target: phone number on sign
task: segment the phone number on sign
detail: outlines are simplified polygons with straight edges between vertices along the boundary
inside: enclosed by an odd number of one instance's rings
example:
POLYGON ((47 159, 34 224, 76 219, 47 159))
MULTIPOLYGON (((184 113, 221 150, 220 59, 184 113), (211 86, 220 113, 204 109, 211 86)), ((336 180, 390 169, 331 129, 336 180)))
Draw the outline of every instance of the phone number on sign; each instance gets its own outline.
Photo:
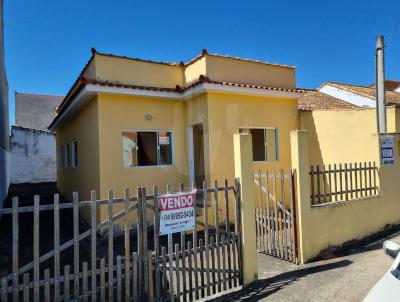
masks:
POLYGON ((187 218, 195 216, 194 215, 194 211, 193 209, 189 209, 191 210, 182 211, 174 213, 170 213, 168 214, 162 215, 163 220, 174 220, 187 218))

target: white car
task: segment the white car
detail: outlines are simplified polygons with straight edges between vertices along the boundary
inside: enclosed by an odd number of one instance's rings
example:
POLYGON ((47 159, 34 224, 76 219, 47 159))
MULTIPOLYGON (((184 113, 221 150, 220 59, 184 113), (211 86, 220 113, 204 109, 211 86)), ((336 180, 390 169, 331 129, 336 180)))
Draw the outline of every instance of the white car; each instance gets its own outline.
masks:
POLYGON ((400 285, 400 244, 392 241, 385 241, 383 247, 384 252, 391 258, 395 259, 393 264, 390 268, 385 274, 372 288, 364 299, 364 302, 370 302, 399 301, 400 285))

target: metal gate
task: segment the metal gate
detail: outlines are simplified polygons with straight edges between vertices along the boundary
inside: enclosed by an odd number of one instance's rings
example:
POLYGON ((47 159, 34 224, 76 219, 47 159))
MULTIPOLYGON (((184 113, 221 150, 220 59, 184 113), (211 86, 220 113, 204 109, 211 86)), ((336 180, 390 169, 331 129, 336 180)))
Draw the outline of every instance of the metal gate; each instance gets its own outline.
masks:
POLYGON ((258 252, 264 253, 285 260, 298 264, 297 245, 296 218, 295 200, 294 175, 290 169, 286 174, 282 169, 279 174, 274 171, 270 172, 268 170, 263 173, 260 171, 254 175, 254 180, 256 188, 255 192, 256 206, 256 215, 257 246, 258 252))
MULTIPOLYGON (((227 181, 221 186, 205 187, 196 190, 196 222, 194 230, 168 235, 159 235, 159 213, 158 200, 161 194, 155 185, 152 194, 148 195, 145 188, 138 188, 136 195, 131 196, 126 188, 123 198, 114 198, 113 192, 109 190, 108 199, 96 200, 96 191, 91 191, 91 201, 78 201, 78 193, 73 193, 73 203, 60 203, 58 194, 54 195, 54 202, 40 205, 39 195, 35 197, 33 206, 18 207, 18 198, 13 198, 13 207, 0 209, 0 214, 9 219, 12 231, 12 262, 9 275, 0 280, 1 301, 130 301, 191 301, 206 297, 242 284, 241 233, 240 214, 240 183, 236 179, 234 184, 228 185, 227 181), (28 259, 19 258, 26 231, 33 238, 28 259), (83 228, 78 211, 86 208, 91 220, 91 226, 83 228), (97 222, 97 214, 101 211, 108 213, 108 220, 97 222), (21 220, 32 222, 31 228, 20 227, 21 220), (44 217, 51 218, 51 222, 43 233, 44 217), (71 234, 70 238, 59 238, 66 232, 71 234), (51 244, 45 242, 50 236, 51 244)), ((166 193, 172 193, 171 186, 167 186, 166 193)), ((179 185, 179 192, 185 191, 183 185, 179 185)), ((195 188, 194 183, 189 190, 195 188)))

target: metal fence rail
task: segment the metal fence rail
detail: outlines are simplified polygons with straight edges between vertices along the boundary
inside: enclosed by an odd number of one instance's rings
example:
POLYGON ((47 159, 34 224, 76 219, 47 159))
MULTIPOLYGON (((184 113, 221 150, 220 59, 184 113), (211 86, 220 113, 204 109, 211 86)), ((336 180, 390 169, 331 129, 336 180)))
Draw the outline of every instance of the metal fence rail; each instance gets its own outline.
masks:
POLYGON ((362 163, 351 163, 327 165, 321 165, 311 166, 310 173, 309 172, 311 183, 311 204, 314 205, 325 203, 343 201, 348 201, 354 199, 378 195, 377 178, 377 168, 375 162, 362 163))
MULTIPOLYGON (((33 206, 19 207, 17 196, 12 201, 12 208, 0 209, 0 214, 12 216, 12 270, 9 275, 0 280, 1 301, 68 301, 72 300, 87 301, 151 301, 155 300, 190 301, 208 296, 242 284, 242 278, 240 206, 240 183, 236 179, 234 185, 228 185, 228 180, 220 187, 216 181, 213 187, 207 187, 204 182, 203 189, 196 189, 196 226, 193 230, 169 235, 159 235, 159 224, 160 214, 158 203, 160 195, 157 185, 153 187, 153 193, 149 196, 143 187, 138 188, 136 195, 131 196, 127 188, 123 198, 114 198, 113 191, 109 191, 107 200, 97 200, 95 191, 91 191, 91 201, 79 201, 78 194, 74 193, 72 203, 60 203, 59 194, 54 195, 53 204, 40 205, 39 196, 35 196, 33 206), (19 256, 21 243, 19 239, 20 230, 19 215, 33 215, 32 235, 33 239, 32 252, 32 261, 21 266, 19 256), (52 213, 54 232, 52 249, 41 254, 40 237, 48 235, 40 231, 41 215, 44 211, 52 213), (62 209, 72 209, 72 222, 68 227, 72 229, 73 237, 60 244, 60 217, 62 209), (82 207, 90 210, 90 229, 81 232, 79 228, 79 211, 82 207), (107 220, 98 223, 98 211, 107 211, 107 220), (122 225, 123 231, 120 235, 114 231, 116 224, 122 225), (69 263, 65 255, 68 250, 72 255, 72 259, 69 263), (123 209, 116 212, 115 205, 123 205, 123 209), (99 240, 106 242, 103 248, 99 247, 99 240), (132 215, 136 216, 132 225, 132 215)), ((167 185, 166 193, 172 193, 171 186, 167 185)), ((180 183, 178 192, 184 192, 184 187, 180 183)), ((189 190, 195 190, 194 183, 189 190)))
POLYGON ((256 188, 256 202, 257 202, 255 219, 256 217, 257 245, 258 251, 270 255, 298 264, 297 249, 295 201, 294 186, 294 173, 290 170, 286 173, 281 169, 279 174, 267 171, 263 173, 260 171, 254 175, 254 180, 256 188))

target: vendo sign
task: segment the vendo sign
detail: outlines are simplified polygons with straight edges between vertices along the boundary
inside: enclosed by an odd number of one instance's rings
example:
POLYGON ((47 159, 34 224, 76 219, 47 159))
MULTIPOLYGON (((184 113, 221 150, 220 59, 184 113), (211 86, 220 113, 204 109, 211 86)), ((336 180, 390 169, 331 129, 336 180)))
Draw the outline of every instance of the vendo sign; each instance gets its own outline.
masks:
POLYGON ((182 192, 184 193, 168 194, 159 196, 160 222, 160 235, 170 234, 174 233, 193 229, 195 225, 195 192, 182 192))

